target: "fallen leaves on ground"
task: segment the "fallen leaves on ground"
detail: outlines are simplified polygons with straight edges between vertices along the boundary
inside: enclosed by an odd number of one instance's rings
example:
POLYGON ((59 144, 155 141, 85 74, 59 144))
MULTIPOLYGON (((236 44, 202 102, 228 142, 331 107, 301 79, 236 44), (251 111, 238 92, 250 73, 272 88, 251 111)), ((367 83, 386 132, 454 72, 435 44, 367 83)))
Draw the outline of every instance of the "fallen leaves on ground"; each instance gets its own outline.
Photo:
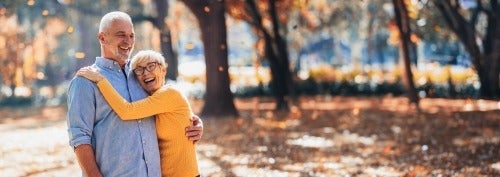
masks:
MULTIPOLYGON (((280 114, 272 111, 272 99, 264 98, 238 99, 234 101, 241 115, 237 118, 204 118, 205 132, 202 140, 197 146, 201 176, 500 176, 500 102, 496 101, 476 100, 422 99, 420 112, 410 106, 405 98, 395 97, 302 97, 292 106, 290 114, 280 114)), ((0 138, 4 143, 0 148, 0 176, 80 176, 80 172, 73 154, 67 143, 66 125, 64 120, 65 108, 43 108, 32 114, 10 111, 12 115, 2 109, 0 113, 7 116, 0 119, 0 138)), ((200 110, 203 103, 198 100, 192 100, 194 110, 200 110)))

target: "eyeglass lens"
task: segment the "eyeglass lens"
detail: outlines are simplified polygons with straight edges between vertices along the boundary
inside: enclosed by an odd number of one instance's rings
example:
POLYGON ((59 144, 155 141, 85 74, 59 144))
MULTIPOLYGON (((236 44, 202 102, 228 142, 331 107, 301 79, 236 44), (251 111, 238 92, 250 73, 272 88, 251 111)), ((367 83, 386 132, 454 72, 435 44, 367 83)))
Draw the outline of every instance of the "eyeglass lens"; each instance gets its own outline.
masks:
POLYGON ((138 66, 135 70, 134 68, 134 73, 138 75, 140 75, 144 74, 144 71, 147 70, 149 72, 151 72, 155 70, 157 65, 157 63, 155 62, 151 62, 146 65, 146 67, 144 67, 138 66))

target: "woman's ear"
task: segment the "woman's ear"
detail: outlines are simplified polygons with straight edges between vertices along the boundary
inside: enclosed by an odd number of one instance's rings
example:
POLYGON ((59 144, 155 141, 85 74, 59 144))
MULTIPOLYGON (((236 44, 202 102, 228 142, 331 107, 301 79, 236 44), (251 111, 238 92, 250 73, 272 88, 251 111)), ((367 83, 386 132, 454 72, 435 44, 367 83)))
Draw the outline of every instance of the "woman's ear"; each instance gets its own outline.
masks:
POLYGON ((163 69, 166 74, 168 67, 168 63, 165 63, 165 67, 163 69))

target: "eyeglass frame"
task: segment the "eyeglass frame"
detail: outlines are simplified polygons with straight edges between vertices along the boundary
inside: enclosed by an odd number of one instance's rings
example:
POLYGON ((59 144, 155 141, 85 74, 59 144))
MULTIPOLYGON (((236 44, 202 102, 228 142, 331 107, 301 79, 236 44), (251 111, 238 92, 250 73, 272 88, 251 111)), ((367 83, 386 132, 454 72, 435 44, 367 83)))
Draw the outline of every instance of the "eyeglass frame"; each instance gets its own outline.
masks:
POLYGON ((143 75, 147 69, 148 72, 152 72, 155 71, 158 67, 159 65, 160 67, 160 63, 155 61, 156 62, 150 62, 146 64, 146 67, 138 66, 134 69, 132 71, 138 76, 143 75), (139 74, 138 71, 141 71, 139 74), (139 69, 141 70, 138 70, 139 69))

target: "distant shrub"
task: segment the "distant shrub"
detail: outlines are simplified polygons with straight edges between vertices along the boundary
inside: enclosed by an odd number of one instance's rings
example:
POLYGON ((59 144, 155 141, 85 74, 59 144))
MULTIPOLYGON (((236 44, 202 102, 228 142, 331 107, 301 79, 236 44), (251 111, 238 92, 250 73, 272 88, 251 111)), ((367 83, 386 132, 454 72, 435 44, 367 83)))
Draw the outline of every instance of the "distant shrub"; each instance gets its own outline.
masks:
POLYGON ((18 97, 12 96, 14 97, 6 97, 0 100, 0 106, 3 107, 16 107, 31 106, 33 102, 33 97, 18 97))
MULTIPOLYGON (((386 69, 379 68, 341 67, 335 67, 328 65, 318 65, 306 71, 301 71, 294 75, 294 90, 296 95, 316 95, 323 94, 352 96, 361 95, 382 95, 389 94, 397 96, 405 94, 406 90, 402 77, 403 72, 400 68, 386 69)), ((422 68, 413 68, 414 79, 416 88, 419 96, 424 97, 467 98, 477 98, 479 94, 479 80, 473 69, 460 67, 445 67, 434 64, 429 64, 422 68)), ((271 78, 269 68, 263 67, 256 68, 252 67, 230 67, 231 90, 236 97, 273 96, 272 86, 270 82, 271 78)), ((197 82, 205 83, 204 79, 200 76, 184 77, 184 80, 192 83, 197 82)), ((200 89, 200 95, 204 95, 204 89, 200 89)))

